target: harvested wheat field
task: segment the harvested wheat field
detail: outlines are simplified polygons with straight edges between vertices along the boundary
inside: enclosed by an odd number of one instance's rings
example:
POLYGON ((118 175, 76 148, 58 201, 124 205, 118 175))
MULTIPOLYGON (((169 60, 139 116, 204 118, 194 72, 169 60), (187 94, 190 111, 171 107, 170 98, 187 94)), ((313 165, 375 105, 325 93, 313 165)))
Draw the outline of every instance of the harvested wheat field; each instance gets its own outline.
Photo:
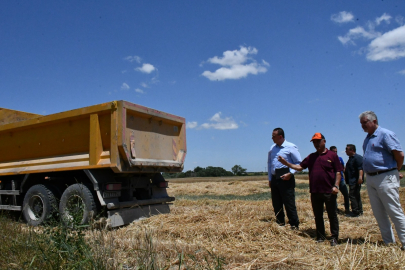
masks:
MULTIPOLYGON (((170 195, 176 197, 171 213, 152 217, 108 233, 105 239, 114 239, 114 261, 123 263, 128 266, 136 264, 136 260, 140 260, 139 249, 152 250, 154 263, 167 269, 284 269, 398 269, 405 268, 405 252, 401 251, 398 245, 384 246, 382 241, 377 224, 372 214, 364 186, 362 192, 364 215, 356 218, 349 218, 339 214, 340 230, 340 239, 338 247, 331 247, 327 241, 319 244, 315 243, 315 224, 309 199, 308 180, 302 179, 298 180, 296 189, 298 214, 301 222, 299 231, 290 230, 288 226, 280 227, 275 223, 266 176, 239 182, 238 178, 216 180, 211 177, 210 182, 198 182, 194 179, 171 181, 169 186, 170 195), (134 256, 134 249, 138 249, 137 256, 134 256)), ((338 200, 340 210, 343 210, 343 197, 339 193, 338 200)), ((404 194, 404 188, 401 188, 402 205, 405 205, 404 194)), ((325 223, 327 234, 329 233, 329 223, 325 215, 325 223)))

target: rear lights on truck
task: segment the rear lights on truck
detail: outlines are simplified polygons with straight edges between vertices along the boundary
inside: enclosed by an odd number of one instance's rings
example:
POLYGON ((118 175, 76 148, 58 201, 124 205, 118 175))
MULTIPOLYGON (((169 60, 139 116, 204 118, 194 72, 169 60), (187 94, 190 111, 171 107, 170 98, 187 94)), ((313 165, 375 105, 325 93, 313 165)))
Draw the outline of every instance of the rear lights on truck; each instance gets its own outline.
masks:
POLYGON ((120 183, 109 183, 111 184, 106 184, 105 187, 106 190, 110 191, 117 190, 121 190, 122 188, 122 184, 120 183))
POLYGON ((168 188, 168 181, 161 181, 163 182, 159 182, 158 185, 159 188, 168 188))

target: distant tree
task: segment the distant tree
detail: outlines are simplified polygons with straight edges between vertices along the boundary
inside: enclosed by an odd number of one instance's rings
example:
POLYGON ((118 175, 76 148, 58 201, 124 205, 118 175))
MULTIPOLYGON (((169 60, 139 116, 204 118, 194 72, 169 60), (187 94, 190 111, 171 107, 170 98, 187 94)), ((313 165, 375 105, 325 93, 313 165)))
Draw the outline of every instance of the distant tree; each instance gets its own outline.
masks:
POLYGON ((246 170, 248 169, 243 168, 239 165, 234 165, 236 166, 233 166, 231 170, 232 170, 233 174, 236 175, 240 176, 242 175, 246 175, 246 170))
POLYGON ((205 168, 204 168, 197 166, 198 167, 194 168, 194 173, 195 173, 197 177, 204 177, 205 175, 205 168))
MULTIPOLYGON (((209 167, 204 168, 200 167, 196 167, 193 171, 189 170, 185 172, 173 173, 164 173, 162 174, 164 178, 175 178, 196 177, 217 177, 228 176, 232 176, 235 174, 220 167, 207 166, 209 167)), ((247 170, 243 169, 243 173, 247 170)))
POLYGON ((194 167, 194 172, 197 173, 204 171, 205 169, 198 166, 195 168, 194 167))
POLYGON ((225 176, 229 176, 233 175, 232 172, 227 171, 221 167, 217 167, 209 166, 205 168, 205 176, 208 177, 216 177, 225 176))

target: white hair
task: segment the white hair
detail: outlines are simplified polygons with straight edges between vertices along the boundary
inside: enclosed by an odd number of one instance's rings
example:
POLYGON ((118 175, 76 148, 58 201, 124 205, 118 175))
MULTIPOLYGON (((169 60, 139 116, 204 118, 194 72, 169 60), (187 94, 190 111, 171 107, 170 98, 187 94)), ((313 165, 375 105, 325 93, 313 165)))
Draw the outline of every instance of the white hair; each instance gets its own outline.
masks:
POLYGON ((369 120, 372 121, 377 120, 377 125, 378 123, 377 115, 372 111, 366 111, 362 113, 359 116, 359 118, 360 120, 365 117, 369 120))

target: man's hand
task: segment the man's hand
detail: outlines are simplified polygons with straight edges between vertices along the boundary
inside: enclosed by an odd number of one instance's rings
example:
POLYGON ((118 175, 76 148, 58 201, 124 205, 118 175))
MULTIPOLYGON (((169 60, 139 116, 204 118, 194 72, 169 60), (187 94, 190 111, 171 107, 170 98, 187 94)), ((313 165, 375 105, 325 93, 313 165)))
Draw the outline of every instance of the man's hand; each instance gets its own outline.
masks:
POLYGON ((290 163, 281 156, 278 156, 278 161, 284 165, 288 167, 297 171, 301 171, 304 169, 298 164, 294 164, 290 163))
POLYGON ((289 181, 292 175, 291 173, 287 173, 285 174, 280 177, 281 179, 287 181, 288 179, 289 181))
POLYGON ((363 179, 360 177, 358 180, 358 184, 361 185, 363 183, 363 179))
POLYGON ((284 165, 286 165, 286 167, 288 163, 282 156, 278 156, 278 161, 284 165))
POLYGON ((402 179, 403 178, 403 174, 401 173, 399 173, 399 178, 402 179))
POLYGON ((332 194, 334 194, 334 195, 338 194, 339 190, 335 187, 333 187, 332 190, 332 194))

